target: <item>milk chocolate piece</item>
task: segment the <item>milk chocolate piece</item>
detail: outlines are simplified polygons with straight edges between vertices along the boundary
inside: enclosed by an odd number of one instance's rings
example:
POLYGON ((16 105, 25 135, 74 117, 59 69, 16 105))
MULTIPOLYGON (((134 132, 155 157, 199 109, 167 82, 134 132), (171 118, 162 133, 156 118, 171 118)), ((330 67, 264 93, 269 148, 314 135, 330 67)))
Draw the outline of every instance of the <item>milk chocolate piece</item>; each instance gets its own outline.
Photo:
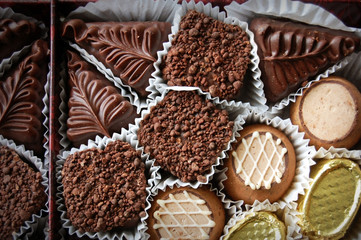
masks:
POLYGON ((141 159, 140 153, 135 150, 129 143, 118 140, 113 142, 108 143, 104 150, 94 148, 76 152, 68 156, 64 164, 62 171, 62 182, 64 189, 63 193, 68 217, 71 221, 72 225, 81 231, 95 232, 106 231, 119 227, 129 228, 137 225, 141 217, 146 216, 144 211, 147 195, 146 188, 145 165, 141 159))
POLYGON ((89 139, 94 139, 96 135, 110 137, 115 132, 121 132, 121 128, 128 128, 128 124, 133 122, 137 116, 135 107, 128 101, 121 96, 119 90, 108 80, 96 70, 96 68, 80 58, 76 53, 68 51, 68 65, 70 93, 70 98, 68 103, 69 111, 69 117, 67 121, 68 130, 66 135, 76 148, 82 144, 86 144, 89 139))
POLYGON ((155 165, 159 165, 163 169, 169 172, 185 182, 198 181, 205 182, 206 178, 204 175, 208 174, 221 152, 225 149, 233 134, 233 121, 229 120, 228 112, 217 108, 212 102, 199 95, 194 91, 171 91, 157 105, 153 107, 148 115, 141 121, 138 133, 139 144, 144 147, 145 152, 155 159, 155 165))
POLYGON ((172 188, 168 187, 164 190, 159 190, 153 201, 151 203, 151 207, 148 211, 149 216, 147 220, 148 229, 147 232, 150 236, 150 239, 203 239, 216 240, 220 239, 225 222, 225 213, 223 205, 221 201, 214 192, 209 189, 209 186, 204 186, 194 189, 190 186, 182 187, 173 186, 172 188))
POLYGON ((45 93, 44 86, 48 71, 48 61, 49 51, 47 42, 43 40, 37 40, 32 47, 30 55, 12 68, 7 75, 0 79, 0 134, 6 138, 12 140, 19 145, 24 144, 27 150, 34 150, 35 154, 39 156, 43 153, 44 126, 43 128, 44 116, 42 113, 44 106, 42 99, 45 93))
POLYGON ((361 138, 361 94, 355 85, 346 79, 335 76, 330 76, 313 83, 309 88, 305 88, 302 95, 297 97, 295 103, 292 103, 290 109, 290 118, 293 124, 298 126, 300 131, 305 133, 305 138, 310 139, 310 145, 314 145, 317 149, 321 147, 327 149, 331 147, 340 148, 344 148, 351 149, 361 138))
POLYGON ((31 216, 34 214, 38 214, 43 207, 45 210, 45 204, 47 200, 47 196, 45 192, 45 188, 42 184, 43 179, 40 172, 36 171, 29 165, 22 160, 16 151, 5 146, 0 146, 0 239, 13 239, 11 235, 15 232, 19 232, 21 226, 24 225, 25 221, 31 221, 31 216))
POLYGON ((164 80, 171 86, 193 86, 200 87, 202 90, 210 93, 212 97, 217 97, 228 100, 238 100, 241 95, 241 90, 244 84, 244 78, 247 71, 250 60, 251 45, 247 33, 239 26, 225 23, 207 16, 205 14, 190 10, 181 20, 178 32, 172 41, 172 45, 168 53, 162 60, 162 71, 164 80))
POLYGON ((268 199, 271 203, 277 201, 285 194, 292 183, 295 174, 296 166, 296 156, 293 145, 286 135, 281 131, 271 126, 263 124, 254 124, 245 127, 240 133, 240 137, 237 138, 237 142, 232 144, 233 150, 228 154, 229 156, 224 163, 224 168, 227 168, 226 174, 227 178, 223 183, 226 192, 233 201, 242 200, 247 204, 252 204, 257 200, 262 202, 268 199))
POLYGON ((302 83, 319 74, 345 57, 359 49, 360 39, 352 33, 339 30, 334 30, 321 27, 292 22, 290 20, 284 21, 265 18, 255 18, 250 25, 250 30, 254 32, 255 36, 255 41, 258 46, 258 52, 260 59, 261 78, 265 85, 265 93, 268 101, 275 102, 285 97, 289 94, 296 91, 302 83))
POLYGON ((0 62, 5 58, 10 57, 12 53, 19 50, 23 47, 30 44, 35 40, 39 38, 41 34, 41 30, 38 25, 34 22, 26 20, 21 20, 17 21, 12 19, 2 19, 0 22, 0 62))
POLYGON ((142 97, 146 97, 148 94, 145 89, 149 84, 149 79, 154 69, 153 64, 157 59, 157 51, 162 49, 163 42, 167 41, 170 30, 171 24, 166 22, 96 22, 86 23, 79 19, 75 19, 66 23, 63 27, 63 37, 75 42, 89 53, 93 55, 123 81, 123 83, 131 87, 142 97))

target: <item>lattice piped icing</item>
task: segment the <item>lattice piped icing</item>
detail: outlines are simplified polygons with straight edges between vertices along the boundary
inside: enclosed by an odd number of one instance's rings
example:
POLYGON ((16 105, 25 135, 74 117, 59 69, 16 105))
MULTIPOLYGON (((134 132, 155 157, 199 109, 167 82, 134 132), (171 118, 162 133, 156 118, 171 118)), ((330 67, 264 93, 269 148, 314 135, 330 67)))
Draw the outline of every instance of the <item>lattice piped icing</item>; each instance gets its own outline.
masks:
POLYGON ((270 189, 273 182, 280 183, 285 169, 285 161, 284 159, 287 149, 281 145, 282 141, 278 138, 275 140, 270 132, 266 132, 265 134, 261 134, 257 131, 254 131, 251 137, 243 138, 242 142, 232 154, 235 163, 236 171, 244 181, 245 185, 249 186, 254 190, 263 187, 270 189))
POLYGON ((169 198, 165 200, 158 199, 157 202, 160 206, 158 210, 154 212, 154 218, 157 220, 153 227, 159 231, 162 239, 209 239, 209 233, 211 229, 215 224, 211 217, 212 213, 209 209, 204 200, 191 193, 185 191, 173 194, 169 194, 169 198))

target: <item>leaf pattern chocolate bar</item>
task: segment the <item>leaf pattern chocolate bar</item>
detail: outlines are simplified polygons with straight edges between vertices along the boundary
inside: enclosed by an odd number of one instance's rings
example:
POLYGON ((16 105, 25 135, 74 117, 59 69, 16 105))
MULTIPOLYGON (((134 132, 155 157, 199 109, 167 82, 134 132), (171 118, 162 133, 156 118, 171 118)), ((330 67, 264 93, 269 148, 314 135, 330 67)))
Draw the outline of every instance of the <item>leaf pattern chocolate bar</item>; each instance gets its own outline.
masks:
POLYGON ((254 18, 250 25, 250 30, 254 32, 260 58, 260 68, 262 73, 261 78, 265 85, 265 93, 268 101, 275 102, 285 97, 289 94, 297 90, 302 83, 319 74, 345 57, 349 55, 358 49, 360 44, 360 39, 353 34, 339 30, 335 30, 288 21, 276 20, 268 18, 254 18))
POLYGON ((41 155, 44 150, 42 145, 43 141, 44 129, 43 125, 44 117, 42 111, 44 106, 42 99, 45 93, 44 87, 48 70, 47 66, 49 53, 48 44, 43 40, 37 40, 32 47, 31 52, 20 64, 14 67, 8 74, 0 79, 0 135, 12 140, 19 145, 23 143, 28 150, 34 150, 36 155, 41 155))
POLYGON ((133 88, 142 98, 148 95, 146 88, 149 84, 149 79, 154 69, 153 64, 157 59, 157 51, 162 49, 162 45, 168 38, 170 31, 171 24, 166 22, 97 22, 87 23, 78 19, 67 22, 63 27, 63 37, 75 42, 89 53, 93 55, 108 68, 126 84, 133 88))

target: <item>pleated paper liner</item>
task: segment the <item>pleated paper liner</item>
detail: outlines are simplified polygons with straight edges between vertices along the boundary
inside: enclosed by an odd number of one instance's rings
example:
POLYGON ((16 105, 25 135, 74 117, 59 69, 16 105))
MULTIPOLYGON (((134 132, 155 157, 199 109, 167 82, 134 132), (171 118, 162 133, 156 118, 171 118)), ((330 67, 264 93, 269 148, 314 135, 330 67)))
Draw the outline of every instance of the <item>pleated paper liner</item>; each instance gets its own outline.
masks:
MULTIPOLYGON (((342 21, 337 18, 336 16, 319 6, 313 4, 305 3, 298 1, 292 1, 288 0, 276 2, 270 2, 266 0, 251 0, 241 4, 233 2, 225 8, 228 15, 239 19, 250 24, 253 18, 260 17, 265 17, 276 18, 280 17, 306 23, 312 25, 317 25, 328 28, 341 30, 355 33, 359 37, 361 37, 361 29, 358 29, 345 26, 342 21)), ((294 102, 297 96, 302 95, 303 89, 309 87, 310 83, 305 86, 300 88, 295 92, 288 95, 288 96, 274 104, 268 104, 270 108, 269 112, 275 116, 281 114, 282 110, 292 102, 294 102)), ((326 71, 319 75, 309 80, 311 81, 317 81, 322 77, 326 77, 347 66, 349 62, 352 62, 355 58, 355 54, 353 54, 336 63, 334 66, 329 67, 326 71)))
MULTIPOLYGON (((282 209, 286 207, 292 208, 292 204, 296 203, 300 194, 304 195, 305 189, 309 188, 311 179, 309 178, 310 172, 310 167, 315 164, 311 158, 313 153, 315 152, 315 148, 308 145, 309 140, 304 139, 304 133, 298 132, 298 128, 291 123, 290 119, 282 119, 278 117, 270 118, 263 114, 252 110, 249 115, 244 120, 246 125, 257 124, 263 124, 274 127, 284 133, 292 143, 296 156, 296 168, 293 180, 285 194, 278 200, 272 203, 267 199, 262 202, 255 200, 253 204, 245 204, 243 208, 254 208, 260 205, 268 205, 275 206, 282 209)), ((216 180, 218 183, 218 188, 221 192, 225 192, 223 182, 228 178, 225 174, 226 169, 222 169, 216 176, 216 180)), ((243 123, 242 126, 239 130, 243 129, 243 123)), ((233 201, 236 203, 239 201, 233 201)))
MULTIPOLYGON (((129 229, 119 230, 112 230, 104 232, 82 232, 72 225, 71 221, 67 218, 67 210, 65 206, 63 192, 62 179, 61 172, 65 161, 68 156, 76 152, 85 150, 93 148, 104 149, 107 145, 109 143, 119 140, 127 142, 135 149, 137 142, 129 131, 123 129, 121 133, 114 133, 112 138, 104 137, 103 138, 97 137, 94 141, 90 140, 87 145, 81 145, 80 148, 73 148, 69 151, 63 151, 61 156, 59 156, 56 165, 56 176, 59 186, 57 189, 57 200, 58 210, 61 214, 61 220, 63 229, 70 235, 76 235, 77 237, 81 237, 86 236, 92 239, 103 239, 101 240, 110 239, 140 239, 141 234, 145 232, 145 228, 144 223, 146 217, 142 217, 137 226, 133 228, 129 229)), ((150 204, 148 199, 149 197, 151 185, 152 183, 149 181, 150 177, 150 172, 157 171, 148 166, 146 166, 146 170, 147 185, 146 190, 147 194, 146 207, 148 209, 150 204)), ((144 163, 148 157, 142 153, 141 158, 144 163)))
MULTIPOLYGON (((252 49, 250 55, 251 62, 248 67, 246 75, 244 79, 244 85, 242 89, 242 95, 240 100, 230 100, 232 101, 223 100, 217 97, 214 98, 217 104, 232 106, 240 106, 245 105, 250 108, 256 108, 260 111, 265 112, 268 108, 266 105, 266 100, 263 89, 263 84, 260 78, 260 71, 258 67, 259 59, 253 33, 248 29, 248 25, 246 22, 240 21, 236 18, 230 17, 226 17, 224 12, 221 12, 218 7, 212 7, 211 3, 205 4, 201 1, 196 4, 193 0, 188 2, 184 1, 182 3, 182 7, 176 13, 173 21, 172 32, 169 36, 169 42, 164 43, 164 50, 158 52, 158 60, 154 65, 156 70, 152 75, 154 78, 154 82, 151 81, 151 85, 155 87, 159 92, 163 93, 167 89, 168 85, 162 77, 161 65, 163 56, 166 56, 172 44, 171 42, 174 36, 179 30, 179 25, 182 17, 186 14, 188 10, 195 10, 208 16, 225 23, 239 26, 246 32, 249 38, 252 49)), ((210 93, 202 91, 204 93, 210 95, 210 93)))
MULTIPOLYGON (((43 179, 41 183, 44 187, 46 195, 48 195, 49 189, 48 175, 48 171, 45 166, 41 159, 36 156, 34 156, 32 151, 26 150, 23 145, 19 146, 15 144, 12 140, 5 139, 0 135, 0 146, 6 146, 16 151, 16 152, 25 163, 30 164, 36 168, 41 174, 43 179)), ((49 202, 47 201, 41 210, 37 213, 31 215, 31 219, 25 221, 18 231, 14 232, 12 237, 15 239, 33 239, 35 232, 37 232, 45 227, 47 221, 49 210, 48 208, 49 202)), ((47 237, 47 233, 45 231, 43 236, 47 237)))
MULTIPOLYGON (((100 21, 101 22, 114 21, 118 22, 141 21, 153 21, 172 22, 176 11, 179 6, 176 1, 169 0, 161 1, 154 1, 150 0, 140 1, 136 1, 131 4, 126 0, 111 0, 109 1, 100 1, 92 3, 93 2, 88 3, 85 7, 80 7, 70 13, 65 20, 66 21, 72 19, 81 19, 88 22, 100 21)), ((150 93, 146 99, 141 99, 135 91, 130 87, 122 82, 122 81, 119 77, 114 75, 111 70, 106 67, 92 55, 88 53, 83 49, 73 42, 68 44, 78 51, 84 59, 96 66, 100 72, 116 85, 121 86, 122 95, 130 95, 131 103, 141 109, 147 107, 147 101, 152 100, 160 94, 155 87, 149 86, 145 89, 150 93)), ((152 77, 148 81, 153 82, 152 77)))

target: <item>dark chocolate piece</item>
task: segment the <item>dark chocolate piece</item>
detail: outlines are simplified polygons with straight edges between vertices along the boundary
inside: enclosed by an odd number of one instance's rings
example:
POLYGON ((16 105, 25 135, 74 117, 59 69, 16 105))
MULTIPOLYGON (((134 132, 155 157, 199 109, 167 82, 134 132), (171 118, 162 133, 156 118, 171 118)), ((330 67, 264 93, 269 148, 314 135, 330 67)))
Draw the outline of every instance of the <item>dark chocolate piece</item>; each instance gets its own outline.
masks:
POLYGON ((45 192, 45 188, 41 183, 43 180, 42 176, 40 172, 35 172, 29 165, 22 161, 16 151, 4 146, 0 146, 0 239, 12 239, 12 233, 19 231, 24 222, 31 219, 32 214, 39 214, 40 210, 45 207, 45 203, 47 202, 47 196, 45 192))
POLYGON ((151 158, 155 159, 155 164, 176 176, 185 182, 196 181, 205 181, 204 175, 208 173, 219 155, 231 139, 233 127, 233 122, 229 120, 227 111, 218 109, 211 101, 206 100, 195 92, 184 91, 184 92, 171 91, 166 95, 164 99, 151 109, 151 112, 141 121, 138 133, 139 144, 144 147, 144 151, 149 154, 151 158))
POLYGON ((199 87, 204 91, 209 92, 213 97, 217 97, 228 100, 238 100, 241 94, 241 89, 243 86, 244 78, 250 62, 250 56, 251 46, 246 32, 238 26, 224 23, 209 17, 202 13, 191 10, 181 20, 178 33, 172 41, 172 45, 167 55, 163 58, 162 67, 163 77, 169 86, 194 86, 199 87))
POLYGON ((145 216, 144 207, 145 209, 146 189, 145 164, 142 161, 139 153, 128 143, 117 140, 108 144, 104 150, 94 148, 78 152, 68 156, 64 164, 62 172, 62 182, 64 189, 64 197, 67 210, 67 215, 74 226, 82 231, 94 232, 107 231, 117 227, 132 227, 137 225, 140 218, 145 216))
POLYGON ((42 113, 44 106, 42 99, 45 94, 44 85, 47 79, 49 56, 48 42, 42 40, 37 40, 33 45, 30 54, 23 60, 9 71, 7 75, 0 79, 0 134, 6 138, 12 140, 19 145, 24 144, 27 150, 33 150, 37 156, 41 156, 44 151, 43 145, 44 135, 44 128, 43 124, 45 116, 42 113))
POLYGON ((313 26, 301 23, 292 22, 289 20, 275 20, 267 18, 257 18, 252 20, 250 26, 250 30, 254 32, 256 42, 258 46, 258 52, 260 59, 261 78, 264 83, 266 98, 271 102, 275 102, 287 96, 298 89, 302 83, 321 73, 340 60, 359 49, 360 39, 352 33, 338 30, 333 30, 317 26, 313 26))
POLYGON ((141 97, 146 97, 149 93, 145 90, 149 85, 149 79, 154 69, 153 64, 157 59, 157 51, 163 48, 163 42, 167 41, 170 30, 171 24, 166 22, 94 22, 86 23, 78 19, 68 21, 63 27, 63 37, 75 42, 89 53, 93 55, 108 68, 112 70, 115 75, 120 77, 124 84, 128 85, 134 89, 141 97))
POLYGON ((68 104, 69 110, 69 117, 67 121, 68 130, 66 135, 76 148, 82 144, 86 144, 89 139, 94 139, 97 135, 110 137, 115 132, 121 132, 121 128, 128 128, 129 123, 134 123, 134 119, 138 116, 136 112, 136 108, 128 101, 120 95, 120 91, 108 80, 96 70, 96 68, 80 58, 76 53, 68 51, 68 68, 69 76, 70 96, 68 104))
POLYGON ((41 30, 39 26, 34 22, 26 20, 21 20, 17 21, 12 19, 2 19, 0 22, 0 62, 5 58, 7 58, 11 56, 13 52, 17 51, 21 49, 25 46, 30 44, 41 36, 41 30))

